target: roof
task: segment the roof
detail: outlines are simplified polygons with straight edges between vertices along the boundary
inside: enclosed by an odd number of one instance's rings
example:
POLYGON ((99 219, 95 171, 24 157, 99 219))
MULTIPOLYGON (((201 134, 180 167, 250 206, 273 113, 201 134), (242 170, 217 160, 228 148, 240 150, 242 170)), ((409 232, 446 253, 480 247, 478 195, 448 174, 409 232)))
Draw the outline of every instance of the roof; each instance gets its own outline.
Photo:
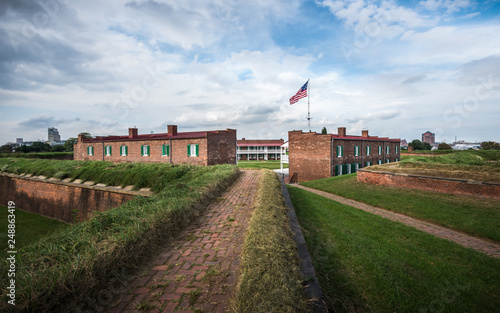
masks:
POLYGON ((187 132, 172 134, 167 133, 149 134, 137 135, 132 138, 127 135, 121 136, 104 136, 102 137, 98 136, 95 138, 83 138, 82 141, 85 142, 91 142, 114 141, 127 141, 148 140, 183 139, 206 138, 208 135, 208 133, 217 133, 221 131, 204 131, 202 132, 187 132))
POLYGON ((336 134, 333 134, 331 135, 333 139, 355 140, 382 141, 389 141, 400 142, 400 139, 391 139, 387 137, 370 136, 366 137, 360 136, 351 136, 353 135, 340 136, 336 134))
POLYGON ((275 139, 267 140, 250 140, 244 139, 246 140, 237 140, 237 145, 241 147, 242 146, 280 146, 284 143, 284 139, 274 140, 275 139))

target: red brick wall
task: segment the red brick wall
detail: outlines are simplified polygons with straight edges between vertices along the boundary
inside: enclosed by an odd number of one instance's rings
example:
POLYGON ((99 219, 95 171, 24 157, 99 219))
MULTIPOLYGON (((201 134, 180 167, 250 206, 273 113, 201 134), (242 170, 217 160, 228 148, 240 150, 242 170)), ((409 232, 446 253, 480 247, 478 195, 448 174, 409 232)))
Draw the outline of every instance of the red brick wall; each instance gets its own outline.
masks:
POLYGON ((14 201, 17 208, 60 220, 69 223, 76 221, 81 221, 87 219, 92 211, 104 211, 118 206, 127 201, 131 200, 135 195, 131 193, 122 193, 114 191, 107 191, 91 186, 79 186, 76 184, 57 182, 49 182, 35 178, 24 178, 16 175, 0 174, 0 204, 6 206, 9 201, 14 201))
POLYGON ((236 130, 227 130, 214 133, 207 133, 207 138, 160 140, 135 140, 115 141, 93 142, 85 142, 79 141, 74 147, 74 160, 103 160, 115 162, 141 162, 183 164, 209 165, 218 164, 236 164, 236 130), (189 144, 198 144, 199 152, 199 156, 188 156, 187 151, 189 144), (141 155, 141 145, 150 145, 150 156, 145 156, 141 155), (170 156, 162 156, 162 145, 170 145, 170 156), (120 156, 120 146, 125 145, 129 148, 127 156, 120 156), (87 146, 94 146, 94 155, 90 156, 87 153, 87 146), (111 156, 104 155, 105 146, 111 146, 111 156))
POLYGON ((418 189, 448 193, 487 197, 500 199, 500 184, 469 183, 464 181, 444 179, 432 178, 421 176, 416 177, 412 176, 405 176, 400 174, 373 172, 361 170, 357 172, 357 181, 366 183, 379 184, 398 187, 418 189))
POLYGON ((299 182, 323 178, 331 176, 331 135, 325 135, 313 133, 302 133, 302 131, 289 131, 289 170, 290 176, 297 171, 299 182))

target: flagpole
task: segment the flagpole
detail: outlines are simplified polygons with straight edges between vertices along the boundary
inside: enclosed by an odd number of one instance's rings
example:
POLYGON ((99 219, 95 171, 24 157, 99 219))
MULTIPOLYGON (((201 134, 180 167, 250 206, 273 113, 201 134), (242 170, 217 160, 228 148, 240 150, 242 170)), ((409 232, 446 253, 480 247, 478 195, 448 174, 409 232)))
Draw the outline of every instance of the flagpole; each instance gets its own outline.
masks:
POLYGON ((310 79, 308 79, 308 87, 307 85, 308 93, 308 114, 307 118, 308 122, 308 128, 309 132, 311 132, 310 123, 311 118, 310 115, 310 89, 311 91, 310 86, 310 79))

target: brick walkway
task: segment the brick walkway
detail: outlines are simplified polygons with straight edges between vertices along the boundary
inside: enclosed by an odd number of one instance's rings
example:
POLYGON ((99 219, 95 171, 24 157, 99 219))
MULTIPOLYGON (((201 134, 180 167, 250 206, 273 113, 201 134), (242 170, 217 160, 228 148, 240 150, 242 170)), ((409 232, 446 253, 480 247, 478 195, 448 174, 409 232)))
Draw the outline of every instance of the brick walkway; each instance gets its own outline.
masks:
POLYGON ((438 237, 452 241, 464 246, 489 255, 496 258, 500 258, 500 244, 474 237, 437 225, 404 215, 368 205, 360 202, 345 198, 329 193, 315 189, 299 185, 292 185, 294 186, 314 193, 349 206, 395 221, 408 225, 438 237))
POLYGON ((124 312, 198 312, 227 312, 231 293, 235 287, 241 247, 243 239, 253 207, 253 203, 260 176, 260 171, 242 171, 243 173, 233 185, 208 207, 205 215, 199 217, 195 223, 180 235, 179 239, 161 253, 150 270, 142 276, 135 279, 125 293, 121 295, 120 300, 109 312, 119 313, 124 312))

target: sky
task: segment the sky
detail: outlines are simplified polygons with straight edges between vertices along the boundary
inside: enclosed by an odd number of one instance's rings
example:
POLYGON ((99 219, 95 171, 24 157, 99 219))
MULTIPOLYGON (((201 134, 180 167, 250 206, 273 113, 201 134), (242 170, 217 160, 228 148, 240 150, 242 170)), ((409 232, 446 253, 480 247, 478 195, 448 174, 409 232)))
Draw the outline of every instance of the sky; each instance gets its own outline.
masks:
POLYGON ((139 134, 164 133, 167 125, 178 125, 179 132, 236 128, 238 138, 257 139, 287 139, 289 130, 307 130, 308 97, 290 106, 289 100, 309 78, 311 130, 320 132, 324 126, 330 133, 337 133, 337 127, 346 127, 348 135, 360 135, 364 128, 372 135, 414 140, 427 130, 436 133, 436 141, 500 141, 500 1, 444 0, 400 1, 334 0, 215 0, 205 1, 141 0, 129 1, 107 0, 1 0, 0 8, 0 143, 13 142, 19 137, 29 140, 47 140, 47 127, 57 127, 63 140, 87 131, 95 136, 128 134, 128 127, 138 127, 139 134))

